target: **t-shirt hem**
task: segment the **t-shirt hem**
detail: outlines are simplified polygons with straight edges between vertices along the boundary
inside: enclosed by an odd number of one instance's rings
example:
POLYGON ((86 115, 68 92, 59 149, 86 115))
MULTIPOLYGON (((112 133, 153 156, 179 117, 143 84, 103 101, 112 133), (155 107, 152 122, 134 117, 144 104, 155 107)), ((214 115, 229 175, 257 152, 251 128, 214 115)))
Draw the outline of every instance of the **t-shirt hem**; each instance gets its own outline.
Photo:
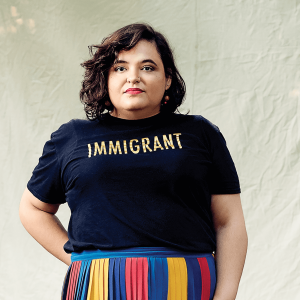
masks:
POLYGON ((51 201, 48 199, 42 196, 31 187, 29 183, 27 185, 27 189, 37 198, 41 201, 48 204, 61 204, 66 203, 66 201, 62 202, 55 202, 51 201))
POLYGON ((222 190, 212 191, 211 194, 234 194, 241 193, 241 189, 229 189, 227 190, 222 190))

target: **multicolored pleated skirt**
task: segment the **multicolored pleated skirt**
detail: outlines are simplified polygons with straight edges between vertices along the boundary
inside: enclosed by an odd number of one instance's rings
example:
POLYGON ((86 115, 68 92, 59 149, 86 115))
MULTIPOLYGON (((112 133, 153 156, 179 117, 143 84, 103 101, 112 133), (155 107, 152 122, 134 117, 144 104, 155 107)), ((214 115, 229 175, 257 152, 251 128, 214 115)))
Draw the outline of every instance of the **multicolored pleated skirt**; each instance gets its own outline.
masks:
POLYGON ((216 272, 214 255, 211 253, 198 253, 179 251, 172 248, 164 247, 132 247, 120 250, 90 250, 79 253, 72 253, 71 258, 72 262, 67 272, 63 286, 62 293, 62 300, 179 300, 212 300, 216 285, 216 272))

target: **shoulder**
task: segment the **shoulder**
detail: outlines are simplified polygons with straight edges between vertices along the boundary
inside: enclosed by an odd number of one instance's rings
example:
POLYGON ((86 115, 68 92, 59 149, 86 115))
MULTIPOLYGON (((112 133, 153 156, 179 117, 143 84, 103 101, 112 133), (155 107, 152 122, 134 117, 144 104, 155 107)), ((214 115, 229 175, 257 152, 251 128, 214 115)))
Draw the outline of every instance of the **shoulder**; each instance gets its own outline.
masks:
POLYGON ((87 129, 91 129, 94 125, 95 127, 97 121, 92 121, 80 119, 71 119, 71 120, 67 122, 60 125, 58 129, 51 134, 51 138, 57 138, 66 137, 68 136, 69 138, 73 136, 76 137, 81 134, 81 131, 85 131, 87 129))
POLYGON ((60 125, 57 131, 65 131, 72 130, 76 129, 76 127, 88 126, 89 124, 93 122, 93 121, 86 120, 80 119, 71 119, 71 120, 67 122, 60 125))
POLYGON ((78 143, 78 140, 82 137, 89 131, 88 127, 92 125, 92 121, 79 119, 72 119, 60 125, 56 131, 52 132, 50 140, 47 143, 48 146, 53 148, 59 157, 71 152, 75 148, 78 143))
POLYGON ((61 145, 76 143, 78 136, 80 133, 80 128, 83 127, 87 126, 87 125, 89 121, 78 119, 71 119, 71 120, 67 122, 60 125, 57 130, 53 131, 51 135, 51 140, 54 144, 54 145, 59 147, 61 145))
POLYGON ((174 119, 179 121, 180 120, 184 122, 189 123, 199 129, 200 128, 206 132, 212 131, 219 132, 219 127, 209 120, 203 116, 201 115, 188 115, 178 114, 174 114, 174 119))
POLYGON ((202 116, 201 116, 203 127, 206 131, 219 132, 220 130, 218 126, 211 121, 206 118, 202 116))
POLYGON ((51 135, 51 139, 54 143, 59 141, 60 140, 65 138, 68 137, 72 136, 74 133, 74 131, 73 120, 71 120, 58 126, 58 130, 57 128, 51 135))

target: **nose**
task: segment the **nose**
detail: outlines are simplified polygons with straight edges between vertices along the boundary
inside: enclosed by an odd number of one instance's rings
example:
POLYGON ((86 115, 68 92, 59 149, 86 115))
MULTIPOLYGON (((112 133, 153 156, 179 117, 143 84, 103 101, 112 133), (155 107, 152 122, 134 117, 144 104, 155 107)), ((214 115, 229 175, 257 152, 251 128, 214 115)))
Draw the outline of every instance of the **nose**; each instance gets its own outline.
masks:
POLYGON ((134 70, 129 74, 128 73, 127 81, 131 83, 135 83, 140 81, 140 77, 138 75, 138 71, 134 70))
POLYGON ((138 77, 131 77, 127 79, 127 82, 134 83, 135 83, 140 81, 140 78, 138 77))

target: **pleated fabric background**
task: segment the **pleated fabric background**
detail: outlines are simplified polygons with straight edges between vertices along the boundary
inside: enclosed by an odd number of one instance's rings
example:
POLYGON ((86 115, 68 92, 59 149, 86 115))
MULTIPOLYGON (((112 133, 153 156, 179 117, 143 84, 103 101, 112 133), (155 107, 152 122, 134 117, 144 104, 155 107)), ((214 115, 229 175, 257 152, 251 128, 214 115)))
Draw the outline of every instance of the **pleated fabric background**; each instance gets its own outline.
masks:
MULTIPOLYGON (((162 0, 153 1, 55 0, 48 1, 27 0, 0 0, 0 31, 0 142, 1 175, 0 184, 0 300, 28 299, 51 300, 60 298, 61 288, 67 267, 46 252, 22 227, 18 214, 20 198, 42 151, 44 143, 61 124, 71 119, 85 117, 78 95, 83 73, 80 63, 89 58, 87 46, 101 42, 102 38, 119 28, 134 22, 147 22, 166 35, 174 51, 178 68, 187 85, 187 96, 180 112, 202 115, 218 126, 225 137, 237 169, 241 184, 241 196, 249 239, 248 253, 237 297, 238 300, 262 299, 267 300, 300 299, 300 260, 298 255, 300 234, 300 161, 299 157, 300 147, 299 121, 300 111, 300 4, 299 0, 162 0)), ((67 204, 63 205, 57 214, 66 227, 70 214, 67 204)))
POLYGON ((130 257, 120 257, 75 261, 70 266, 66 274, 62 291, 62 300, 172 300, 212 300, 216 285, 216 279, 215 264, 213 256, 205 257, 130 257))

